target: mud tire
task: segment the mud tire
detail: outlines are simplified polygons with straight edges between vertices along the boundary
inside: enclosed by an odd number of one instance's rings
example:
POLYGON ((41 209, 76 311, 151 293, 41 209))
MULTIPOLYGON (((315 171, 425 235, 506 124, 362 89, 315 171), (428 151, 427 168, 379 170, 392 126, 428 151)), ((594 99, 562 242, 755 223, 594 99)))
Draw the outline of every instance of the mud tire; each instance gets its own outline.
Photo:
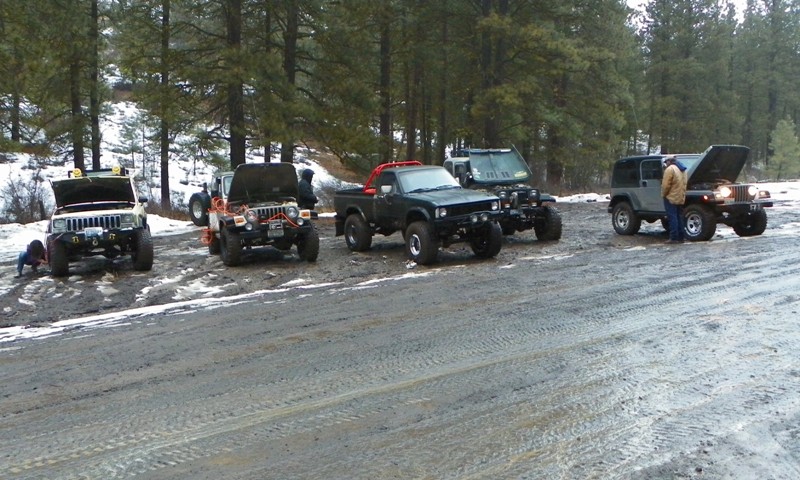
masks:
POLYGON ((634 235, 641 229, 641 219, 633 210, 631 206, 628 202, 623 201, 618 203, 613 207, 612 214, 612 224, 615 231, 621 235, 634 235))
POLYGON ((544 221, 537 221, 534 227, 534 231, 538 240, 541 241, 555 241, 560 240, 562 233, 562 220, 559 213, 555 207, 547 206, 543 207, 544 213, 544 221))
POLYGON ((315 262, 318 257, 320 246, 319 234, 313 224, 308 234, 300 238, 297 243, 297 251, 300 259, 309 262, 315 262))
POLYGON ((361 215, 356 213, 348 215, 345 221, 344 228, 344 233, 346 244, 351 251, 361 252, 367 250, 371 247, 372 239, 372 235, 366 222, 361 215))
POLYGON ((715 216, 712 210, 702 205, 688 205, 684 210, 685 229, 684 233, 686 238, 690 241, 707 241, 711 239, 715 233, 717 225, 715 216))
POLYGON ((220 249, 222 260, 225 265, 230 267, 237 266, 241 263, 242 244, 238 233, 227 229, 223 229, 220 240, 220 249))
POLYGON ((210 255, 216 255, 220 254, 221 248, 221 241, 214 232, 211 232, 209 241, 208 246, 208 250, 210 255))
POLYGON ((65 277, 69 275, 69 260, 67 254, 66 249, 62 243, 58 241, 49 241, 47 250, 48 254, 48 260, 52 277, 65 277))
POLYGON ((743 220, 731 226, 736 234, 741 237, 745 237, 761 235, 766 229, 768 221, 767 220, 767 213, 762 209, 747 213, 743 220))
POLYGON ((139 271, 148 271, 152 269, 154 259, 153 244, 151 233, 146 229, 138 229, 133 232, 133 243, 131 256, 132 256, 134 270, 139 271))
POLYGON ((207 195, 200 193, 195 193, 190 197, 189 204, 189 212, 192 222, 197 226, 208 226, 208 211, 210 207, 210 200, 207 195))
POLYGON ((434 235, 432 228, 426 221, 415 221, 409 225, 405 233, 405 245, 406 253, 409 259, 421 265, 428 265, 434 263, 438 257, 439 242, 434 235))
POLYGON ((475 255, 479 258, 485 259, 495 257, 500 251, 502 247, 503 232, 501 227, 496 223, 490 223, 481 229, 480 233, 470 238, 470 245, 475 255))

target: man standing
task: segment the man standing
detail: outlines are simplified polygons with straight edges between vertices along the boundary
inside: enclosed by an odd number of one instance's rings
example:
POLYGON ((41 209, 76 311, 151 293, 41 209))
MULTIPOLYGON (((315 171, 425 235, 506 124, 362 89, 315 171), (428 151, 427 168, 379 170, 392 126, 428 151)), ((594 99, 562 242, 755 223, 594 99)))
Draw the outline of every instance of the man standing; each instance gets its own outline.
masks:
POLYGON ((299 181, 298 188, 299 192, 298 205, 300 208, 313 210, 318 200, 316 196, 313 192, 313 187, 311 183, 313 178, 314 172, 310 169, 304 169, 301 175, 301 180, 299 181))
POLYGON ((684 242, 684 225, 683 206, 685 199, 688 177, 685 171, 686 167, 676 160, 675 155, 669 155, 664 158, 664 164, 665 168, 661 186, 661 191, 667 216, 669 228, 669 239, 667 243, 680 243, 684 242))

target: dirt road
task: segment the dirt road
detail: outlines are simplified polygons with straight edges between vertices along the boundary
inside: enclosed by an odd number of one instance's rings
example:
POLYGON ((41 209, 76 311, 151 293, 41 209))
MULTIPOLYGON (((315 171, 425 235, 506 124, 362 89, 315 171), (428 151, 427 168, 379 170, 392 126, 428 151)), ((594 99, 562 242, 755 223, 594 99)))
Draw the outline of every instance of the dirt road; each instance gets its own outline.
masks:
POLYGON ((32 325, 51 336, 0 343, 0 478, 330 479, 747 478, 793 479, 800 477, 800 334, 797 327, 800 284, 799 238, 788 227, 800 223, 800 215, 789 207, 770 210, 770 225, 763 237, 738 238, 724 226, 712 242, 667 246, 661 226, 648 226, 642 236, 622 237, 614 234, 603 204, 564 204, 564 239, 554 243, 538 243, 530 231, 507 239, 497 260, 475 261, 468 248, 450 248, 432 268, 406 264, 400 236, 379 238, 370 252, 351 254, 328 222, 321 222, 322 251, 315 265, 272 251, 262 252, 241 268, 226 269, 189 235, 157 240, 156 265, 150 274, 135 273, 123 263, 86 262, 67 280, 35 279, 0 299, 5 325, 32 325), (48 331, 54 320, 99 318, 48 331))

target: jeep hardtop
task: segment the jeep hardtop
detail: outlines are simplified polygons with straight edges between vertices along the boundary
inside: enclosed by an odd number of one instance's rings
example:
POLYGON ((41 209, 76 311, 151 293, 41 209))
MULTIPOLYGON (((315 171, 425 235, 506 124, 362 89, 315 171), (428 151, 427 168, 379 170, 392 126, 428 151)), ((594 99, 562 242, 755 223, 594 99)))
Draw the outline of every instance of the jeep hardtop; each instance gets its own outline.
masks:
MULTIPOLYGON (((712 145, 705 152, 697 154, 675 154, 676 160, 685 166, 688 177, 686 200, 684 205, 685 235, 690 241, 705 241, 712 238, 719 223, 731 226, 738 236, 753 236, 763 234, 767 225, 767 215, 764 208, 773 206, 769 192, 751 184, 737 184, 736 180, 743 168, 749 153, 749 147, 734 145, 712 145)), ((665 154, 624 157, 615 163, 612 173, 610 202, 608 207, 614 230, 620 235, 633 235, 639 231, 642 221, 652 222, 659 221, 667 228, 666 214, 661 193, 661 180, 663 176, 665 154)))

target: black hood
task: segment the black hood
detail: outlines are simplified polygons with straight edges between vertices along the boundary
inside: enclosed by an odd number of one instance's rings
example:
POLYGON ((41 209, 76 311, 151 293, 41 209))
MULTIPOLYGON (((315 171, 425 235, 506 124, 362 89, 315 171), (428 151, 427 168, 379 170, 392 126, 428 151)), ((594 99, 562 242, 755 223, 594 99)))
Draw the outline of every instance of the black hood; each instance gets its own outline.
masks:
POLYGON ((717 183, 721 180, 734 183, 744 167, 746 161, 749 153, 749 148, 744 146, 732 145, 713 145, 706 150, 700 157, 694 168, 689 168, 689 183, 717 183))
POLYGON ((117 176, 97 176, 95 177, 87 177, 73 178, 51 181, 57 207, 89 203, 114 202, 136 203, 136 198, 129 177, 117 176))
POLYGON ((298 184, 295 167, 288 163, 264 163, 262 164, 243 164, 238 166, 235 171, 227 198, 228 202, 239 203, 276 202, 283 201, 287 197, 298 198, 298 184))

